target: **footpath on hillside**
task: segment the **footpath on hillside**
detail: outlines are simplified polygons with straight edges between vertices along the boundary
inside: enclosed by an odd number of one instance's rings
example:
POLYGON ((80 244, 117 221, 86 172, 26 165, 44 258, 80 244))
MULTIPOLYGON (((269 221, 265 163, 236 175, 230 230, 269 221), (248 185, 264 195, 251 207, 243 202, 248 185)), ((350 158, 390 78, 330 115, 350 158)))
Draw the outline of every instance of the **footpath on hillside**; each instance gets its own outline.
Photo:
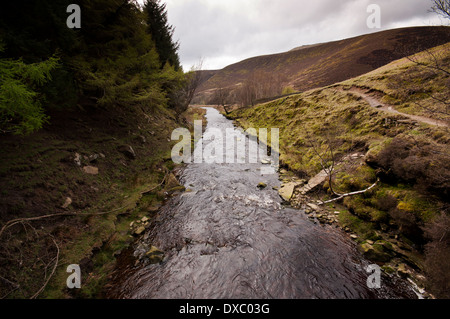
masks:
MULTIPOLYGON (((370 106, 379 110, 394 114, 400 115, 408 118, 414 121, 440 127, 447 127, 449 126, 447 122, 442 121, 430 118, 423 116, 409 114, 401 112, 397 110, 391 105, 386 104, 381 102, 379 98, 369 93, 366 89, 355 87, 353 87, 348 90, 345 90, 345 92, 348 92, 358 96, 364 99, 370 106)), ((338 88, 339 91, 344 91, 344 88, 338 88)))

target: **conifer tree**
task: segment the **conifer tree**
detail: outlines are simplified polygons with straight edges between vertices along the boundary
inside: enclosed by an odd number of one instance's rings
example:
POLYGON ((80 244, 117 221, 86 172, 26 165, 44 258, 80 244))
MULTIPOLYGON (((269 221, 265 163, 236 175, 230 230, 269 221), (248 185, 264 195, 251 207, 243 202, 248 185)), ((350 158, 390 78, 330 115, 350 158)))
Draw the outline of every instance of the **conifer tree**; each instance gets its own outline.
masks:
MULTIPOLYGON (((58 67, 58 58, 52 57, 45 61, 37 63, 27 64, 20 60, 16 60, 4 58, 0 58, 0 132, 6 132, 18 134, 23 134, 30 133, 40 128, 48 120, 41 105, 42 95, 39 90, 45 83, 51 80, 51 71, 58 67)), ((4 51, 4 46, 0 42, 0 53, 4 51)))
POLYGON ((148 30, 151 35, 154 42, 155 42, 156 48, 160 58, 161 65, 162 69, 167 62, 177 70, 180 69, 180 64, 177 52, 179 48, 179 44, 172 39, 174 31, 174 28, 168 22, 166 4, 160 2, 160 0, 148 0, 144 5, 144 12, 146 13, 147 17, 148 30))

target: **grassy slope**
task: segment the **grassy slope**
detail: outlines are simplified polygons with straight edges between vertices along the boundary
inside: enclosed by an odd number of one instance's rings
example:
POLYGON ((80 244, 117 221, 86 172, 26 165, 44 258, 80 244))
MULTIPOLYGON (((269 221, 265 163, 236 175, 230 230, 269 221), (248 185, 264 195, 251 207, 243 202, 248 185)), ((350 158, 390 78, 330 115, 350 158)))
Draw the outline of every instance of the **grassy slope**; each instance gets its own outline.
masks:
POLYGON ((13 218, 33 217, 62 212, 88 213, 111 212, 104 215, 75 217, 71 216, 56 217, 24 223, 7 229, 2 237, 2 252, 0 256, 0 276, 21 286, 16 290, 13 285, 5 281, 0 282, 1 296, 8 294, 8 298, 29 298, 42 287, 55 262, 57 250, 51 238, 56 241, 60 250, 58 266, 46 289, 39 297, 56 298, 75 296, 82 297, 93 297, 98 296, 115 261, 114 255, 132 241, 130 222, 144 216, 152 216, 165 197, 164 192, 175 186, 167 183, 142 197, 141 192, 155 187, 162 181, 167 171, 173 169, 170 154, 171 147, 170 136, 173 129, 186 124, 180 124, 172 112, 162 108, 156 107, 146 114, 136 109, 121 111, 116 110, 76 111, 54 112, 51 116, 51 123, 44 129, 30 136, 2 136, 0 142, 1 153, 0 170, 0 220, 2 225, 13 218), (70 264, 80 264, 82 271, 82 287, 79 291, 66 289, 66 267, 70 264), (99 175, 87 175, 74 162, 75 152, 81 155, 82 166, 87 165, 98 167, 99 175), (132 145, 137 157, 133 160, 118 150, 123 145, 132 145), (92 163, 83 157, 101 153, 105 156, 92 163), (74 202, 66 209, 61 208, 67 196, 74 202))
MULTIPOLYGON (((410 250, 409 261, 413 267, 423 268, 422 241, 402 229, 398 222, 398 212, 402 216, 412 216, 419 227, 431 222, 448 204, 442 197, 422 190, 413 184, 388 175, 381 175, 377 163, 377 155, 390 144, 393 139, 413 139, 419 145, 427 145, 432 151, 431 155, 423 152, 421 161, 428 161, 447 176, 450 169, 446 158, 434 154, 448 154, 450 139, 447 128, 441 128, 423 124, 418 125, 402 122, 403 116, 389 114, 373 108, 364 100, 345 90, 351 87, 358 86, 375 89, 378 93, 382 94, 381 98, 391 101, 396 92, 388 87, 395 77, 420 78, 422 70, 404 58, 368 74, 328 87, 308 91, 304 93, 232 112, 231 116, 244 128, 275 127, 280 128, 280 159, 282 163, 301 177, 311 177, 322 169, 317 153, 310 147, 311 137, 320 148, 319 152, 324 152, 331 135, 336 144, 337 159, 341 159, 350 154, 357 152, 365 154, 364 160, 349 162, 338 166, 334 178, 335 189, 340 192, 354 191, 370 186, 376 179, 376 175, 381 176, 381 182, 373 189, 365 194, 346 198, 339 204, 331 205, 333 210, 341 208, 340 223, 342 227, 350 227, 352 231, 359 235, 358 241, 362 244, 369 240, 375 241, 390 236, 379 236, 384 232, 401 239, 397 244, 410 250), (395 198, 396 220, 383 204, 387 198, 395 198)), ((440 92, 446 85, 447 77, 440 75, 425 83, 431 92, 440 92)), ((319 197, 330 198, 328 183, 325 183, 323 190, 319 197)), ((430 103, 426 95, 417 95, 416 100, 422 103, 430 103)), ((416 83, 405 81, 402 88, 408 90, 408 85, 415 87, 416 83)), ((407 112, 424 114, 421 109, 409 108, 407 112)), ((448 54, 439 61, 449 67, 448 54)), ((405 105, 397 102, 400 110, 405 111, 405 105)), ((422 55, 419 60, 426 62, 427 55, 422 55)), ((434 52, 440 51, 444 47, 438 47, 434 52)))
POLYGON ((415 62, 423 63, 432 67, 437 66, 448 70, 450 63, 450 42, 448 43, 417 54, 408 59, 403 59, 397 60, 366 74, 356 78, 345 81, 341 84, 347 87, 352 86, 366 88, 378 93, 381 98, 381 102, 393 105, 399 111, 410 114, 424 116, 435 119, 449 121, 450 115, 431 111, 429 110, 437 110, 446 111, 435 107, 440 104, 434 99, 429 96, 433 94, 438 98, 444 99, 444 93, 448 96, 448 92, 450 85, 450 79, 448 74, 432 68, 419 65, 415 62), (436 66, 435 59, 439 62, 436 66))

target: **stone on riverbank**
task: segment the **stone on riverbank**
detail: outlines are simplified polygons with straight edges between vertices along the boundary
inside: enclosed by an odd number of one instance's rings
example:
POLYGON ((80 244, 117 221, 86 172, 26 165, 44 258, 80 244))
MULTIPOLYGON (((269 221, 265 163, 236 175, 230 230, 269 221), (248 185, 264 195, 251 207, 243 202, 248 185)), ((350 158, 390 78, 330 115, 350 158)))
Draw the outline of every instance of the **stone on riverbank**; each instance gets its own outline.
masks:
POLYGON ((308 203, 307 206, 313 210, 316 211, 320 211, 320 210, 319 206, 316 205, 312 203, 308 203))
POLYGON ((88 174, 95 175, 97 175, 99 173, 99 169, 97 167, 91 166, 84 166, 83 169, 84 172, 88 174))
POLYGON ((135 235, 139 235, 143 233, 145 231, 145 227, 143 226, 138 226, 134 232, 135 235))
POLYGON ((292 197, 294 190, 295 184, 293 183, 288 183, 283 185, 282 186, 279 190, 278 189, 279 194, 285 201, 289 201, 292 197))

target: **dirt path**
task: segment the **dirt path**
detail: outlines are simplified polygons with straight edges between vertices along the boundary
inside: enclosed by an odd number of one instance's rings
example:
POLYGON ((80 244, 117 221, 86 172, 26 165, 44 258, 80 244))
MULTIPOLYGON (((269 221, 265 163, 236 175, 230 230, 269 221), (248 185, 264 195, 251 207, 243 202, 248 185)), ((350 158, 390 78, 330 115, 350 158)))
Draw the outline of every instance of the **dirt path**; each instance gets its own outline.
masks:
POLYGON ((361 97, 367 101, 371 107, 393 114, 401 115, 410 119, 414 121, 440 127, 446 127, 450 126, 446 122, 429 118, 423 116, 413 115, 401 112, 395 109, 393 106, 383 103, 376 97, 367 93, 367 91, 361 88, 353 87, 346 91, 341 88, 337 89, 343 92, 349 92, 361 97))

